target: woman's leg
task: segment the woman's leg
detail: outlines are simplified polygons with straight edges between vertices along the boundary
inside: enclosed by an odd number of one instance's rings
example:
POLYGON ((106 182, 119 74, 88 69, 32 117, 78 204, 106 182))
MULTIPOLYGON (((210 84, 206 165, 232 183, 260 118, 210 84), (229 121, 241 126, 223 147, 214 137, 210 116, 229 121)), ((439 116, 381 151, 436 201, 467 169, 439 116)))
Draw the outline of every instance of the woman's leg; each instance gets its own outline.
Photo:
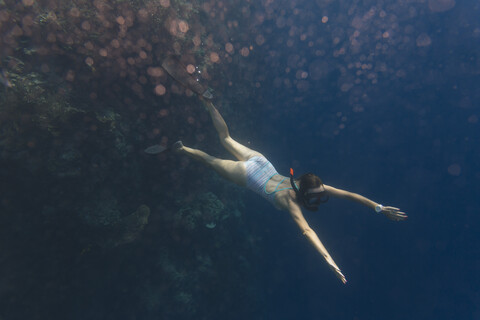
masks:
POLYGON ((202 101, 206 107, 212 119, 214 125, 218 133, 220 140, 222 144, 231 154, 235 156, 238 160, 245 161, 254 156, 262 156, 262 154, 247 147, 239 143, 231 138, 226 123, 221 115, 215 107, 212 102, 202 99, 202 101))
POLYGON ((236 161, 219 159, 209 155, 201 150, 191 148, 181 145, 177 141, 175 150, 180 153, 185 154, 192 158, 201 162, 211 167, 212 168, 223 177, 243 187, 246 185, 246 172, 245 165, 240 161, 236 161))

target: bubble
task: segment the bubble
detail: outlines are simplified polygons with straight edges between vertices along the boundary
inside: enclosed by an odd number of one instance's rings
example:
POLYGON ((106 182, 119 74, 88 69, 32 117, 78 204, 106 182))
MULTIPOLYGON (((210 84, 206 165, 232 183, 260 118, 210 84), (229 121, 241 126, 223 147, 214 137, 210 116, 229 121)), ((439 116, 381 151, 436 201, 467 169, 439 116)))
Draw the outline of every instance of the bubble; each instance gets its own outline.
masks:
POLYGON ((256 40, 255 40, 257 44, 258 45, 260 46, 264 44, 265 40, 265 39, 263 35, 257 35, 256 40))
POLYGON ((186 70, 189 74, 193 74, 195 71, 195 66, 191 64, 189 64, 186 66, 186 70))
POLYGON ((250 51, 247 47, 243 47, 240 52, 242 56, 247 57, 249 55, 250 51))
POLYGON ((219 55, 215 52, 211 52, 210 54, 210 58, 211 62, 215 63, 219 62, 219 55))
POLYGON ((169 7, 170 5, 170 0, 160 0, 160 5, 163 7, 169 7))
POLYGON ((165 109, 161 109, 158 113, 159 118, 160 117, 164 117, 168 116, 169 112, 169 110, 164 108, 165 109))
POLYGON ((234 49, 233 45, 231 43, 227 43, 226 45, 225 43, 225 48, 226 52, 231 53, 229 54, 233 53, 234 49))
POLYGON ((105 49, 103 48, 99 50, 99 55, 103 57, 106 57, 108 55, 108 51, 105 49))
POLYGON ((162 85, 160 84, 156 86, 154 92, 155 90, 155 94, 160 96, 165 94, 166 92, 166 88, 162 85))
POLYGON ((459 176, 461 173, 461 166, 458 164, 451 164, 448 168, 447 170, 450 175, 455 176, 459 176))
POLYGON ((120 47, 120 43, 118 39, 114 39, 111 41, 111 45, 115 48, 119 48, 120 47))
POLYGON ((308 72, 307 72, 303 70, 298 70, 296 73, 296 79, 306 79, 308 76, 308 72))
POLYGON ((472 124, 476 124, 478 121, 478 116, 474 115, 472 115, 468 118, 468 122, 472 124))
POLYGON ((416 43, 418 47, 425 47, 430 46, 432 42, 430 37, 425 33, 423 33, 419 35, 416 40, 416 43))
POLYGON ((78 8, 74 7, 70 9, 69 14, 73 17, 79 17, 80 15, 80 10, 78 8))
POLYGON ((443 12, 447 11, 451 9, 456 5, 455 0, 429 0, 428 3, 429 9, 433 12, 443 12))
POLYGON ((189 30, 189 26, 188 26, 187 22, 184 21, 182 20, 178 22, 178 26, 179 30, 183 33, 185 33, 189 30))
POLYGON ((93 58, 89 57, 88 56, 85 60, 85 62, 88 66, 92 66, 94 63, 94 62, 93 58))
POLYGON ((34 4, 34 0, 22 0, 23 5, 26 6, 32 6, 34 4))
POLYGON ((139 9, 138 14, 139 19, 143 21, 147 20, 148 18, 148 11, 146 9, 142 8, 143 9, 139 9))
POLYGON ((125 18, 121 17, 123 16, 119 16, 116 18, 116 22, 120 25, 124 25, 125 23, 125 18))
POLYGON ((89 22, 87 21, 83 21, 81 25, 82 29, 87 31, 91 29, 91 26, 89 22))
POLYGON ((321 20, 322 22, 323 23, 327 23, 329 19, 328 16, 323 16, 321 20))

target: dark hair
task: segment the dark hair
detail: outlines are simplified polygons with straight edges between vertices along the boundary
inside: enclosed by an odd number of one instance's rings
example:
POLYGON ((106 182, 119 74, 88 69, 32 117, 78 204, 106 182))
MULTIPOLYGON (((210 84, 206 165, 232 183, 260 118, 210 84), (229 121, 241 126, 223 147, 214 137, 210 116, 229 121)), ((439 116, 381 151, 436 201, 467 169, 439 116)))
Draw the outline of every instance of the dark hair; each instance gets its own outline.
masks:
MULTIPOLYGON (((306 173, 299 177, 298 180, 300 182, 299 193, 300 195, 304 195, 308 189, 320 187, 323 183, 320 177, 312 173, 306 173)), ((308 210, 313 211, 317 210, 309 209, 310 208, 303 206, 308 210)), ((298 199, 296 200, 300 202, 301 204, 302 200, 298 199)))
POLYGON ((299 177, 300 186, 299 190, 301 194, 304 194, 306 190, 313 188, 316 188, 322 185, 323 183, 321 179, 319 177, 312 173, 306 173, 299 177))

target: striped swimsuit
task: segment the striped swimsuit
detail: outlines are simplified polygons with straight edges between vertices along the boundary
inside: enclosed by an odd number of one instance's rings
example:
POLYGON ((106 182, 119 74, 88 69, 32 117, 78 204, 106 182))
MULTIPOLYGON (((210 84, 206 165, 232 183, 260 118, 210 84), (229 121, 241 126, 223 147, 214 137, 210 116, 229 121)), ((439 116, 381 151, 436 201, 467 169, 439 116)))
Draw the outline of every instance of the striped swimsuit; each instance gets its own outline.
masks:
POLYGON ((251 190, 260 195, 266 199, 274 205, 275 194, 279 191, 289 189, 293 189, 290 187, 278 189, 278 186, 281 185, 286 178, 282 179, 277 185, 274 191, 269 194, 266 190, 266 186, 273 176, 278 175, 278 173, 271 163, 264 157, 259 156, 255 156, 245 161, 246 172, 247 176, 247 180, 246 187, 251 190))

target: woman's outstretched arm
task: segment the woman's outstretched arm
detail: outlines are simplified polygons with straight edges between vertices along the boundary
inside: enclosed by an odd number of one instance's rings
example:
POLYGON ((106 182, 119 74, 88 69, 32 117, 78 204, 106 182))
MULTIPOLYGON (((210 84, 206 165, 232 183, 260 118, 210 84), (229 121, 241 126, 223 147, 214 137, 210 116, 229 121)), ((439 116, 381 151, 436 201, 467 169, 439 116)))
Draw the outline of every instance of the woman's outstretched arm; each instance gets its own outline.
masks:
POLYGON ((344 190, 335 188, 330 186, 324 185, 325 189, 329 195, 339 198, 345 199, 359 203, 370 208, 374 210, 378 213, 382 213, 388 218, 395 221, 399 221, 404 220, 408 218, 408 216, 398 208, 389 206, 384 206, 369 199, 361 195, 344 190))
POLYGON ((347 281, 345 277, 332 258, 318 237, 314 230, 311 229, 308 224, 303 215, 299 206, 290 199, 289 207, 289 211, 292 217, 302 231, 304 236, 310 241, 315 248, 324 258, 328 264, 332 271, 334 271, 337 277, 345 284, 347 281))

